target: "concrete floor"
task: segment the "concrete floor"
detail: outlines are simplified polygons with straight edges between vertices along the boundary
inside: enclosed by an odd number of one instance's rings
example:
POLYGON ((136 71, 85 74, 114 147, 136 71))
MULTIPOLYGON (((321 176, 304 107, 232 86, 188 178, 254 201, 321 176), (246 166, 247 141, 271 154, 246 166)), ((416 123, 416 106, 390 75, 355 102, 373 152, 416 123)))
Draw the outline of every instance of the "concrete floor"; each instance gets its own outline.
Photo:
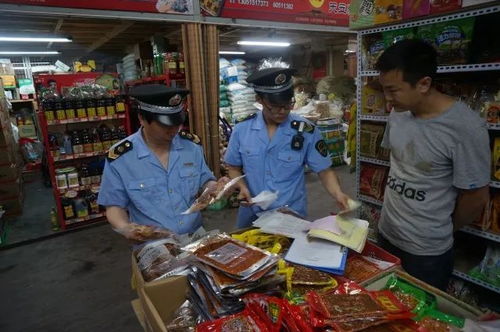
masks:
MULTIPOLYGON (((126 241, 105 224, 41 241, 9 249, 0 250, 0 331, 117 331, 124 332, 141 330, 129 302, 137 296, 130 288, 130 247, 126 241)), ((337 210, 336 205, 319 183, 318 177, 313 174, 307 174, 309 220, 321 217, 337 210)), ((218 229, 229 232, 235 228, 236 208, 215 212, 209 211, 204 214, 206 230, 218 229)), ((336 169, 346 193, 354 197, 355 187, 354 174, 349 173, 348 167, 344 166, 336 169)))

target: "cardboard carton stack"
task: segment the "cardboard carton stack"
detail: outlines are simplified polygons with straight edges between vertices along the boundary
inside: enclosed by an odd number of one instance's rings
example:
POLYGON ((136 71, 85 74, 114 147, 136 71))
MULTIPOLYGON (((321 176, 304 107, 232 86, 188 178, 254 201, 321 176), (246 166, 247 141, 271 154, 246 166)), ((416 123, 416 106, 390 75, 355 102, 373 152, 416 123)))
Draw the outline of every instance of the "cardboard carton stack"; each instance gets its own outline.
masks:
POLYGON ((0 83, 0 204, 6 212, 4 216, 14 216, 22 214, 23 205, 22 184, 22 180, 20 171, 21 167, 19 155, 18 145, 13 136, 12 129, 9 117, 8 105, 4 93, 3 87, 0 83))

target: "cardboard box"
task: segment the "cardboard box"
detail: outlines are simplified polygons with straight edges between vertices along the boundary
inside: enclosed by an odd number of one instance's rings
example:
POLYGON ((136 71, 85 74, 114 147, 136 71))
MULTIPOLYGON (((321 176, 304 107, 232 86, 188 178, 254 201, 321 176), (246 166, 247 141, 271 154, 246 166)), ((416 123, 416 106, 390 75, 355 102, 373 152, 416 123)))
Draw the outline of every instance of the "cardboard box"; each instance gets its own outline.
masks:
POLYGON ((139 298, 132 300, 131 303, 132 307, 135 314, 140 324, 144 330, 145 331, 150 331, 150 329, 146 322, 144 309, 143 308, 139 298))
POLYGON ((168 332, 165 323, 171 321, 174 317, 174 313, 182 304, 186 299, 188 288, 187 278, 184 276, 178 276, 163 280, 149 283, 142 288, 138 290, 140 302, 144 311, 145 319, 146 331, 161 332, 168 332))
POLYGON ((14 75, 0 75, 1 78, 3 83, 3 85, 6 89, 7 87, 9 88, 16 87, 16 80, 14 75))
POLYGON ((6 165, 0 166, 0 185, 1 187, 3 183, 17 180, 19 178, 20 174, 20 170, 15 163, 11 163, 6 165))
POLYGON ((20 125, 18 126, 19 132, 19 137, 24 138, 35 138, 37 137, 36 132, 36 128, 34 124, 30 124, 28 125, 20 125))
POLYGON ((437 309, 442 312, 460 317, 476 320, 483 314, 480 310, 473 307, 453 297, 446 293, 427 284, 420 280, 415 278, 404 272, 400 271, 396 271, 389 274, 384 275, 365 286, 366 289, 374 291, 383 289, 391 276, 395 275, 408 282, 436 296, 437 302, 437 309))

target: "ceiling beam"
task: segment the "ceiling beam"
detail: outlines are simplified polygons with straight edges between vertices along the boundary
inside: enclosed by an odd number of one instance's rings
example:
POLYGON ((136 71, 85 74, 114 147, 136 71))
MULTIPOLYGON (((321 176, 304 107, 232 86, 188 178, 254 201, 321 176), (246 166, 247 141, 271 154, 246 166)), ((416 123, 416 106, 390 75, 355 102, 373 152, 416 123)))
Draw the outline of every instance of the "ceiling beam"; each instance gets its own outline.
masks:
POLYGON ((97 40, 87 48, 86 53, 90 53, 105 44, 116 36, 120 34, 126 30, 134 24, 134 22, 126 21, 128 22, 123 22, 107 33, 101 38, 97 40))
MULTIPOLYGON (((54 34, 57 34, 60 30, 64 22, 64 20, 65 19, 62 18, 58 19, 56 25, 54 29, 54 34)), ((50 49, 53 43, 51 42, 49 42, 47 46, 47 49, 50 49)))

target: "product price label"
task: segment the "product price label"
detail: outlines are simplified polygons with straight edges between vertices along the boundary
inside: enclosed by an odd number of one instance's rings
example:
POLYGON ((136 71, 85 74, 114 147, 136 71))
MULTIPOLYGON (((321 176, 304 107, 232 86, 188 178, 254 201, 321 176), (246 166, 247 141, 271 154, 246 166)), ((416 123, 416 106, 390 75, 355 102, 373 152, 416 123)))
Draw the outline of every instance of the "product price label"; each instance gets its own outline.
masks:
POLYGON ((247 249, 243 248, 232 243, 228 243, 223 246, 206 254, 206 258, 207 257, 221 264, 226 265, 239 257, 243 255, 247 252, 247 249))

